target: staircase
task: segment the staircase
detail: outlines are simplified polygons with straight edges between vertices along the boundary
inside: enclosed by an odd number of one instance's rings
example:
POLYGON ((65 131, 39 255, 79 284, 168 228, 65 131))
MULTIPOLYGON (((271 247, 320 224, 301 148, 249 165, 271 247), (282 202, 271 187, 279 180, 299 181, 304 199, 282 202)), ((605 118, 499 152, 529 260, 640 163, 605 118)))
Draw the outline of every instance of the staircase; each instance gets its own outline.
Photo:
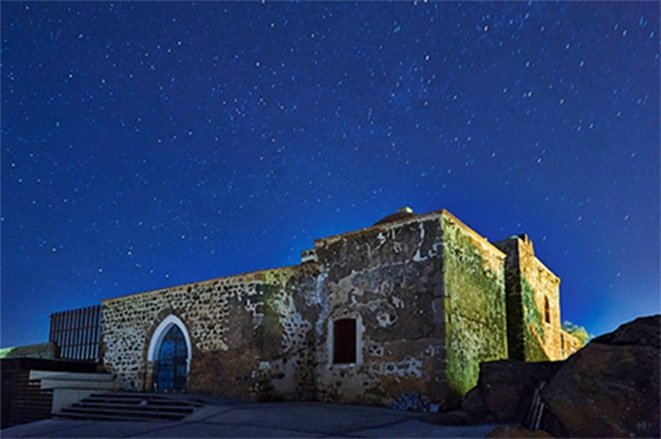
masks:
POLYGON ((73 404, 69 407, 63 408, 53 416, 58 418, 84 420, 148 421, 175 421, 180 420, 191 414, 196 409, 203 406, 200 402, 184 399, 179 396, 165 396, 160 394, 128 392, 113 392, 111 393, 95 393, 79 402, 73 404))
POLYGON ((105 373, 79 372, 57 371, 30 370, 29 374, 30 380, 39 384, 42 391, 50 391, 52 395, 51 413, 58 413, 63 407, 67 407, 74 403, 78 402, 94 393, 112 391, 118 388, 111 374, 105 373))

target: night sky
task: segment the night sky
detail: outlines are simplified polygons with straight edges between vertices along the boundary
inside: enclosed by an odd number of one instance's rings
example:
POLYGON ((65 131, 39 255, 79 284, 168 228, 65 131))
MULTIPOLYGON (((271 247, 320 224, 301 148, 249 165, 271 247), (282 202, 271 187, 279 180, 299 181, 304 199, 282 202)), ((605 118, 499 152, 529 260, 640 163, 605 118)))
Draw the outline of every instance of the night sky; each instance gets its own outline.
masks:
POLYGON ((659 3, 287 3, 2 3, 2 347, 46 341, 50 312, 96 304, 102 299, 230 274, 297 263, 300 251, 313 245, 313 239, 367 226, 405 204, 419 213, 445 208, 492 241, 528 232, 542 261, 561 277, 562 318, 584 326, 597 335, 637 316, 659 312, 659 3))

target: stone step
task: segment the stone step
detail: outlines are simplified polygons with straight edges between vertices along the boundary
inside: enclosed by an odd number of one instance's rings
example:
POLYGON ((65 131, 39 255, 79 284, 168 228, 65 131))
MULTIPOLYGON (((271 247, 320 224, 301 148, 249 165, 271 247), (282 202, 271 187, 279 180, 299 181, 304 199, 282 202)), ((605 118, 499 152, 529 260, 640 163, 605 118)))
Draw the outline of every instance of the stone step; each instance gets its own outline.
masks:
POLYGON ((144 400, 162 403, 174 405, 179 404, 192 405, 196 407, 202 407, 204 404, 198 400, 188 399, 186 397, 172 396, 165 396, 161 394, 130 392, 115 392, 101 393, 95 392, 88 398, 100 401, 102 400, 110 402, 113 401, 121 401, 128 402, 133 401, 138 403, 144 400))
POLYGON ((128 404, 119 402, 117 403, 110 403, 102 401, 91 401, 87 399, 81 402, 71 405, 72 408, 93 409, 101 409, 105 408, 112 409, 117 409, 132 410, 137 408, 138 410, 151 409, 158 410, 163 412, 184 413, 191 413, 194 411, 195 407, 188 405, 183 405, 171 406, 158 404, 154 404, 150 402, 144 405, 139 405, 138 403, 128 404))
POLYGON ((72 412, 68 413, 59 412, 54 415, 55 418, 63 419, 82 420, 97 420, 101 421, 105 420, 112 421, 126 421, 147 422, 151 422, 158 421, 167 422, 171 420, 166 419, 155 419, 152 417, 129 417, 118 415, 98 414, 94 414, 76 413, 72 412))
POLYGON ((129 418, 146 418, 172 420, 179 420, 190 414, 190 412, 180 413, 182 412, 173 413, 156 410, 142 409, 138 410, 124 409, 100 408, 87 408, 64 408, 59 414, 94 415, 94 416, 99 415, 121 416, 129 418))
POLYGON ((60 418, 75 419, 104 420, 149 420, 168 421, 181 420, 194 412, 196 408, 204 405, 198 402, 192 402, 177 398, 170 398, 153 393, 115 392, 101 393, 97 392, 69 406, 58 411, 55 416, 60 418))
POLYGON ((96 393, 92 396, 106 396, 112 398, 155 398, 172 399, 173 397, 169 395, 183 395, 181 394, 160 393, 148 392, 130 392, 119 390, 112 392, 102 392, 96 393))
POLYGON ((152 398, 131 398, 111 397, 95 396, 93 395, 85 399, 85 401, 103 404, 124 404, 137 406, 145 401, 150 405, 166 406, 173 407, 187 407, 191 406, 196 407, 201 407, 203 404, 196 402, 191 402, 183 400, 156 399, 152 398))

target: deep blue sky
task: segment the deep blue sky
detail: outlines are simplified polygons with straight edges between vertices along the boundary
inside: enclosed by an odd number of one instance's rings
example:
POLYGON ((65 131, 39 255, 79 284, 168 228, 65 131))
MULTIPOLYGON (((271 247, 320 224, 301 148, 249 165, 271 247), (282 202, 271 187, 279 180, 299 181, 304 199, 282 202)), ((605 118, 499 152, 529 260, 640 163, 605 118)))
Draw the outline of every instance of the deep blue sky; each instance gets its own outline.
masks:
POLYGON ((2 346, 46 341, 50 312, 99 303, 101 299, 250 270, 297 263, 300 250, 311 247, 313 239, 366 226, 405 204, 420 213, 445 207, 492 241, 525 232, 533 239, 538 256, 561 278, 562 316, 599 334, 628 319, 659 311, 659 3, 298 3, 2 3, 2 346))

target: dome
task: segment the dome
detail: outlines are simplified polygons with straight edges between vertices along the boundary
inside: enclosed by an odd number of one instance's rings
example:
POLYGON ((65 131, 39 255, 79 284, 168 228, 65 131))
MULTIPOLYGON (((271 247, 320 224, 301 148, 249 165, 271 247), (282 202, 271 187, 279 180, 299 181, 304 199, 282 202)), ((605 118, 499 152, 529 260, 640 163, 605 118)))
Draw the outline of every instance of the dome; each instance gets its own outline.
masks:
POLYGON ((396 212, 385 217, 373 224, 376 225, 384 224, 393 222, 412 217, 414 216, 413 210, 411 207, 405 206, 406 207, 398 208, 396 212))

